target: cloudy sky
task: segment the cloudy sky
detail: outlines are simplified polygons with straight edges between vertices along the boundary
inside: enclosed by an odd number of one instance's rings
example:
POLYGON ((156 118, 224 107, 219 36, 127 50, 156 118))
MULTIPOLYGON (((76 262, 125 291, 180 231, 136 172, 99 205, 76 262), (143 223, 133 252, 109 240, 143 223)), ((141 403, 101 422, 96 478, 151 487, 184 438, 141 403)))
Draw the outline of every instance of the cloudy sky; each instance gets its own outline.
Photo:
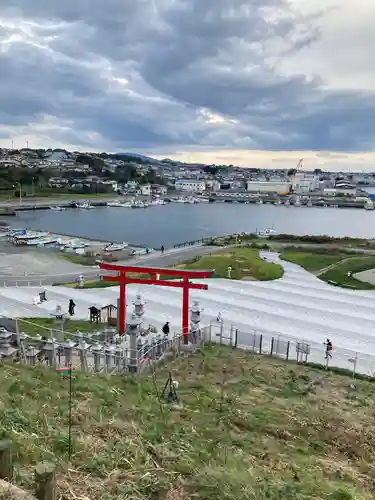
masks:
POLYGON ((375 169, 375 146, 375 0, 50 0, 0 0, 0 147, 26 147, 64 147, 70 149, 110 151, 136 151, 156 156, 212 163, 231 163, 246 166, 292 166, 303 156, 308 165, 324 168, 375 169))

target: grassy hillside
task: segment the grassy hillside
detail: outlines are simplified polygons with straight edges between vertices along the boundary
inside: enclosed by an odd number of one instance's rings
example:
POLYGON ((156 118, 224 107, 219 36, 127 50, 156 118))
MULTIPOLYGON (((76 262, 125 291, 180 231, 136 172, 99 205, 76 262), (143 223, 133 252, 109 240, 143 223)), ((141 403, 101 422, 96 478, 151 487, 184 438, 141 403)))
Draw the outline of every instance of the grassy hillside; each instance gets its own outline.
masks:
POLYGON ((305 269, 313 272, 322 270, 322 269, 337 263, 343 259, 347 257, 347 255, 339 253, 318 252, 318 251, 286 251, 280 254, 280 258, 283 260, 298 264, 305 269))
MULTIPOLYGON (((206 255, 192 259, 189 261, 169 266, 181 269, 208 270, 214 269, 214 278, 228 278, 228 266, 232 266, 232 271, 231 275, 232 279, 249 279, 265 281, 277 279, 283 277, 283 268, 278 264, 266 262, 259 257, 259 249, 247 247, 238 247, 223 251, 215 252, 210 255, 206 255)), ((114 284, 99 280, 87 280, 85 284, 84 288, 105 288, 114 284)), ((73 288, 77 287, 77 283, 55 283, 55 285, 61 285, 73 288)), ((149 278, 149 275, 135 275, 129 274, 129 276, 149 278)), ((160 279, 171 279, 167 276, 161 276, 160 279)))
POLYGON ((74 455, 69 463, 67 457, 68 381, 49 369, 3 365, 0 371, 0 421, 1 437, 9 437, 15 442, 17 471, 16 483, 31 488, 33 464, 41 460, 55 460, 60 464, 58 475, 59 493, 62 499, 129 500, 371 500, 375 484, 375 442, 374 405, 375 387, 369 382, 356 382, 357 390, 351 391, 349 378, 266 358, 259 359, 243 351, 214 346, 190 357, 175 361, 156 374, 156 387, 161 391, 170 368, 179 385, 180 405, 172 407, 158 401, 152 377, 134 378, 75 375, 73 414, 74 455))
POLYGON ((248 247, 237 247, 221 252, 217 252, 204 256, 198 258, 192 262, 183 266, 189 269, 215 269, 214 277, 226 278, 228 266, 232 266, 232 279, 251 279, 264 281, 281 278, 283 274, 283 269, 280 265, 264 261, 259 256, 259 250, 248 247))
POLYGON ((352 256, 343 252, 311 251, 300 251, 286 251, 280 254, 281 259, 298 264, 307 270, 319 275, 319 278, 324 281, 333 283, 339 286, 362 290, 375 290, 375 285, 357 280, 353 275, 360 272, 375 268, 375 256, 371 255, 362 255, 352 256), (350 276, 347 275, 350 271, 350 276))

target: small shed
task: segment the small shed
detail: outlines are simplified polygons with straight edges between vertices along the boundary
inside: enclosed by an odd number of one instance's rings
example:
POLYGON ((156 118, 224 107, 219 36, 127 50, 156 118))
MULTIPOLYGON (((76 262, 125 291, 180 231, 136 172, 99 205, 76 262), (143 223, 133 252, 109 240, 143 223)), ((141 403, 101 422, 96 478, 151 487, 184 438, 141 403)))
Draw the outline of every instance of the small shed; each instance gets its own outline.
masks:
POLYGON ((117 305, 109 304, 101 308, 101 321, 105 323, 110 327, 114 327, 117 328, 118 324, 118 309, 117 305))

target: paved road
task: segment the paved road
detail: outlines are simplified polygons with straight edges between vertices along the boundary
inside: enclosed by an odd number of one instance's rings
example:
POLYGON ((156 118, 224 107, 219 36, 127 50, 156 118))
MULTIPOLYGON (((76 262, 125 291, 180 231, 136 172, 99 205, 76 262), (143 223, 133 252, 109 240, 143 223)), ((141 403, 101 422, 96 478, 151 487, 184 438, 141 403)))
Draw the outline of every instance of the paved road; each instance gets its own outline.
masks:
MULTIPOLYGON (((52 285, 57 282, 60 283, 72 282, 82 273, 86 279, 95 279, 104 274, 111 274, 111 272, 106 273, 102 271, 97 267, 77 266, 75 272, 54 273, 35 275, 29 277, 21 276, 0 276, 0 287, 9 286, 35 286, 52 285)), ((119 265, 130 265, 160 267, 165 267, 199 256, 206 255, 213 252, 222 250, 222 247, 208 246, 194 246, 168 250, 163 255, 159 252, 123 261, 115 262, 119 265)))

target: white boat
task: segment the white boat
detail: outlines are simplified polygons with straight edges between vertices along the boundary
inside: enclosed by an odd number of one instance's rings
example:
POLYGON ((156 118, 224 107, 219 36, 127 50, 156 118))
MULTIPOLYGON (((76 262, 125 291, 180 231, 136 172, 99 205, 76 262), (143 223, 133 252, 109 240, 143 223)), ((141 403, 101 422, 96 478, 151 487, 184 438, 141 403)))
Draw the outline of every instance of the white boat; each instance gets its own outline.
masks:
POLYGON ((371 199, 367 199, 365 203, 364 208, 367 210, 374 210, 375 206, 374 207, 374 203, 371 199))
POLYGON ((266 229, 257 230, 256 233, 258 237, 267 237, 271 235, 271 234, 275 234, 277 232, 272 228, 264 228, 266 229))
POLYGON ((27 243, 25 244, 32 246, 44 246, 44 245, 56 243, 58 241, 58 237, 54 237, 50 236, 52 237, 42 238, 38 238, 27 241, 27 243))
POLYGON ((32 231, 25 231, 24 233, 20 233, 16 234, 15 235, 10 237, 13 242, 18 243, 16 242, 26 241, 39 238, 48 237, 49 233, 48 232, 32 231))
POLYGON ((310 200, 309 200, 306 205, 308 207, 312 207, 313 205, 312 201, 310 200))
POLYGON ((146 208, 150 205, 148 203, 138 200, 133 203, 132 202, 131 208, 146 208))
POLYGON ((90 245, 88 243, 80 240, 74 239, 67 241, 66 240, 60 243, 61 244, 61 248, 59 248, 63 251, 76 250, 74 249, 84 248, 90 245))
POLYGON ((154 206, 162 205, 166 205, 167 204, 164 199, 156 198, 158 199, 154 199, 150 201, 149 205, 154 206))
POLYGON ((257 199, 256 202, 256 204, 260 205, 263 204, 263 200, 261 199, 257 199))
POLYGON ((104 251, 108 252, 119 251, 123 250, 128 247, 128 243, 124 242, 122 243, 111 243, 107 245, 104 247, 104 251))
POLYGON ((57 211, 65 211, 66 209, 65 207, 57 206, 50 206, 50 210, 57 211))
POLYGON ((290 206, 290 200, 288 199, 286 200, 284 205, 288 207, 290 206))
POLYGON ((107 206, 112 207, 125 208, 129 208, 132 206, 131 203, 127 202, 115 201, 111 202, 107 202, 107 206))
POLYGON ((84 202, 80 204, 76 204, 77 209, 78 208, 85 209, 92 209, 96 208, 89 203, 89 202, 84 202))

